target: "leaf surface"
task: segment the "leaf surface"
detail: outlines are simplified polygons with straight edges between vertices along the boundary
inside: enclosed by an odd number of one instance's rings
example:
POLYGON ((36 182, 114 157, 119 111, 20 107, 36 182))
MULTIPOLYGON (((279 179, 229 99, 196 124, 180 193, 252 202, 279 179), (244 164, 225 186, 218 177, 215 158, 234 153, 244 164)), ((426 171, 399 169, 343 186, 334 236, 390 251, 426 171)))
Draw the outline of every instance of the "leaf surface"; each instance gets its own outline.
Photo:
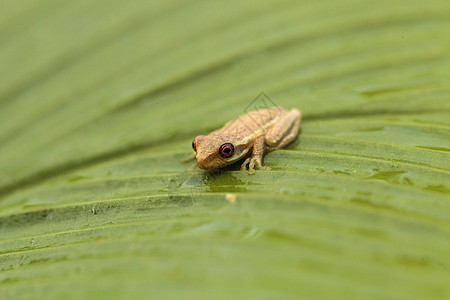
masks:
POLYGON ((257 1, 167 1, 18 1, 0 1, 0 222, 0 299, 47 299, 180 298, 348 299, 444 299, 450 297, 450 203, 450 71, 449 4, 445 1, 257 1), (195 135, 206 134, 251 108, 259 92, 265 92, 277 106, 301 109, 303 116, 300 138, 289 148, 270 153, 264 158, 271 171, 260 170, 251 176, 235 167, 212 173, 191 169, 180 161, 191 153, 190 144, 195 135), (225 200, 228 193, 236 195, 235 203, 225 200))

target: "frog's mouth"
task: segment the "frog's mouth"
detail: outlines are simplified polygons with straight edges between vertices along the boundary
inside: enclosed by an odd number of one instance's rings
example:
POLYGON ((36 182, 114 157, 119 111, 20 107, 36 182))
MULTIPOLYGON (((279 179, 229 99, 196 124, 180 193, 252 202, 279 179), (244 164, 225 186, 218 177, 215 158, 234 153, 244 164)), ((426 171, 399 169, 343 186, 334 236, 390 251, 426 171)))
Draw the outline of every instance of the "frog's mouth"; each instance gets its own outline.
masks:
POLYGON ((206 165, 202 163, 197 160, 197 166, 201 169, 205 170, 209 170, 208 165, 206 165))
POLYGON ((224 161, 218 161, 216 160, 213 164, 213 161, 201 160, 200 159, 200 163, 197 159, 197 164, 200 169, 207 170, 212 170, 224 167, 229 164, 228 162, 224 161))

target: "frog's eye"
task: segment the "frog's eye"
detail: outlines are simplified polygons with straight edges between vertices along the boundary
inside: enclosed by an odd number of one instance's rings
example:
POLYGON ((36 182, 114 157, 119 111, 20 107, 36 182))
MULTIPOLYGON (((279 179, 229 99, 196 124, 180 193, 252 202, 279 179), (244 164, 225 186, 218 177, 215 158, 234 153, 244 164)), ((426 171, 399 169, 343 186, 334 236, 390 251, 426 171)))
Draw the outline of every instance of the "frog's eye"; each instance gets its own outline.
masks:
POLYGON ((234 153, 235 150, 233 145, 230 143, 226 143, 222 145, 221 145, 219 149, 219 153, 223 158, 227 158, 231 157, 234 153))
POLYGON ((192 147, 195 152, 196 152, 196 143, 195 138, 192 142, 192 147))

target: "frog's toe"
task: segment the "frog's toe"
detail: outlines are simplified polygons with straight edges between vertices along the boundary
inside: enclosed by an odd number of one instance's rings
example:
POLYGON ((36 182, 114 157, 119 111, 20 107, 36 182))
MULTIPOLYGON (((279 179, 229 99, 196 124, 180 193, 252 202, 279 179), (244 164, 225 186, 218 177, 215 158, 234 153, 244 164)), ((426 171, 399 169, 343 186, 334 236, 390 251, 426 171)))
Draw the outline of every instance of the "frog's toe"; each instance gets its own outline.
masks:
POLYGON ((256 169, 267 170, 271 170, 271 168, 267 166, 263 166, 260 159, 254 157, 252 158, 248 158, 243 162, 241 166, 241 170, 248 170, 248 172, 250 175, 255 173, 256 171, 256 169))
POLYGON ((247 166, 249 163, 251 159, 252 158, 248 158, 242 163, 241 168, 242 171, 247 170, 247 166))
POLYGON ((249 166, 249 170, 254 170, 255 165, 255 163, 257 168, 259 163, 257 159, 253 158, 251 158, 250 161, 249 166))
POLYGON ((261 160, 258 158, 254 158, 252 167, 255 166, 256 166, 257 169, 266 170, 270 170, 271 168, 267 166, 263 166, 261 160))

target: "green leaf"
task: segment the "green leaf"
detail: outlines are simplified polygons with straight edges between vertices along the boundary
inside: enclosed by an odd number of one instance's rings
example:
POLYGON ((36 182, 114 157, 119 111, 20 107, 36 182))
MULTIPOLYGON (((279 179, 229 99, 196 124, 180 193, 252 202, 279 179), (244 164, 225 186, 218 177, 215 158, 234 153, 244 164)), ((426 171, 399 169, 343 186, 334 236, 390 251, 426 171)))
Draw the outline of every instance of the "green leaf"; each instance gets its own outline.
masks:
POLYGON ((270 1, 76 1, 0 1, 0 245, 0 299, 165 299, 169 298, 344 299, 445 299, 450 297, 450 154, 450 74, 448 1, 270 1), (209 173, 179 162, 191 153, 190 143, 196 135, 206 134, 243 113, 262 90, 278 105, 302 110, 301 136, 291 147, 268 154, 264 160, 272 171, 259 170, 252 176, 235 168, 209 173), (226 201, 228 192, 236 196, 236 202, 226 201))

